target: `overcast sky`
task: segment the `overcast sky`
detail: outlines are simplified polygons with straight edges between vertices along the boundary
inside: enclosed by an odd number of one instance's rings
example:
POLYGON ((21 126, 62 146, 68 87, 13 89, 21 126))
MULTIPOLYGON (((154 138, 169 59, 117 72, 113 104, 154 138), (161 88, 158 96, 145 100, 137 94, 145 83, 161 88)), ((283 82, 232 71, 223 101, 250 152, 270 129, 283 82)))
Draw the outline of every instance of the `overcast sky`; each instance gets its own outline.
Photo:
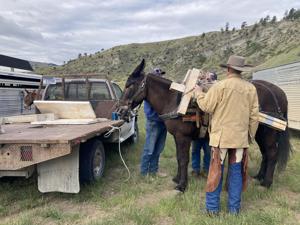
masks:
POLYGON ((198 35, 204 32, 218 30, 229 21, 231 27, 240 27, 241 22, 246 21, 251 24, 268 15, 281 18, 286 10, 293 7, 300 9, 300 0, 177 0, 50 0, 0 0, 0 53, 29 60, 55 63, 60 64, 64 61, 77 57, 79 53, 94 53, 103 48, 106 49, 118 45, 133 43, 149 42, 172 39, 193 35, 198 35))

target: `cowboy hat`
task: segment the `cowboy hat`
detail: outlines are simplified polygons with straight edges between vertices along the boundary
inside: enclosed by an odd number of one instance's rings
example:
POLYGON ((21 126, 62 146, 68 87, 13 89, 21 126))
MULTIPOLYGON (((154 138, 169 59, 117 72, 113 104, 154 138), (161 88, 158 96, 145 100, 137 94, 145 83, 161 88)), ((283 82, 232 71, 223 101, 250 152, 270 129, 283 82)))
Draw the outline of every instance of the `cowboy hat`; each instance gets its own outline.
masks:
POLYGON ((253 66, 251 65, 245 64, 245 58, 240 56, 231 55, 228 60, 227 63, 228 64, 220 64, 221 67, 228 68, 228 67, 243 72, 247 72, 251 71, 251 70, 253 66))

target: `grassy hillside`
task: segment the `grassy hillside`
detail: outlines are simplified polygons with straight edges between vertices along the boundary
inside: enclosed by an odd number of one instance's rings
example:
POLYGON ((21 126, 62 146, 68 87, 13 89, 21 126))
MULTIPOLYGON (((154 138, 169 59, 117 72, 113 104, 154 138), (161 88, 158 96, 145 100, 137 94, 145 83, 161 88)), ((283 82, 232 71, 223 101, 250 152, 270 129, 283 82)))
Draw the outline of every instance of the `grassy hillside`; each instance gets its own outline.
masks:
POLYGON ((73 60, 62 66, 36 69, 38 73, 47 74, 65 74, 88 73, 97 73, 106 75, 112 79, 124 80, 139 62, 144 57, 147 63, 146 72, 155 67, 160 67, 167 71, 167 76, 175 80, 181 80, 188 68, 202 68, 206 70, 213 70, 222 73, 218 65, 226 61, 229 55, 234 54, 242 55, 247 57, 249 63, 259 66, 258 68, 264 68, 294 61, 300 60, 300 20, 290 21, 283 20, 279 22, 262 24, 260 23, 237 30, 233 31, 216 31, 196 36, 179 39, 153 43, 123 45, 114 47, 110 49, 73 60))

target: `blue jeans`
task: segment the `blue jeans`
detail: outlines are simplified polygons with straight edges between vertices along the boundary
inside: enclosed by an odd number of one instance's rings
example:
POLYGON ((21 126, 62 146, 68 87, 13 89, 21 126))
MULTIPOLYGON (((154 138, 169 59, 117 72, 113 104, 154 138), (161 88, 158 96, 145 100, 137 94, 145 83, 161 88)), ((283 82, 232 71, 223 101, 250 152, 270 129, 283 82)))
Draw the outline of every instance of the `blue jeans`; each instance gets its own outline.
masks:
MULTIPOLYGON (((229 164, 228 185, 228 209, 230 213, 234 214, 238 214, 240 210, 241 205, 242 183, 242 166, 241 162, 237 163, 229 164)), ((216 213, 220 211, 220 196, 222 188, 222 184, 224 165, 222 165, 222 175, 217 188, 212 192, 206 192, 206 208, 208 212, 211 212, 216 213)))
POLYGON ((154 121, 150 120, 147 120, 146 125, 146 141, 144 147, 143 153, 141 159, 141 175, 147 175, 148 173, 152 173, 154 174, 158 172, 159 157, 164 148, 167 132, 166 128, 163 122, 154 121))
POLYGON ((200 138, 192 142, 192 169, 197 172, 200 172, 201 166, 200 168, 201 154, 201 149, 202 147, 204 152, 203 161, 204 165, 203 167, 208 173, 210 162, 210 154, 211 148, 210 148, 208 139, 202 138, 200 138))

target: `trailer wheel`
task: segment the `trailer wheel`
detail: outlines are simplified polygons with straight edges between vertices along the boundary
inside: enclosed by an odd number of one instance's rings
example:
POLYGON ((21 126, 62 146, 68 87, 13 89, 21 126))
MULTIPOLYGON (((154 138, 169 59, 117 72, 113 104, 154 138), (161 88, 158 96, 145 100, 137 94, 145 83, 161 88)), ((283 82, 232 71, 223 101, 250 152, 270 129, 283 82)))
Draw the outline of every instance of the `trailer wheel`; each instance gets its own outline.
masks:
POLYGON ((101 141, 97 140, 91 140, 81 145, 80 154, 80 170, 79 168, 80 179, 82 182, 87 183, 93 182, 99 180, 102 176, 104 171, 105 163, 105 153, 103 145, 101 141))
POLYGON ((139 130, 138 125, 136 120, 134 126, 134 131, 133 135, 129 138, 129 142, 132 144, 134 144, 138 142, 139 138, 139 130))

